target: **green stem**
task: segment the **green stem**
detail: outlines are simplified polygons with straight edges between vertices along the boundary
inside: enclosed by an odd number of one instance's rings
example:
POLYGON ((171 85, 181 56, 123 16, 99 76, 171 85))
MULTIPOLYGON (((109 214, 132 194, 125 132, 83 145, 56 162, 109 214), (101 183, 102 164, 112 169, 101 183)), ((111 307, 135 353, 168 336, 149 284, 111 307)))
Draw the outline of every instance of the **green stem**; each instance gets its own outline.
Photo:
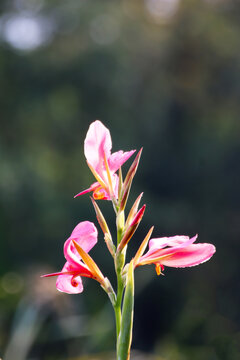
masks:
MULTIPOLYGON (((125 262, 125 253, 123 250, 123 252, 115 254, 115 269, 117 277, 117 289, 116 300, 114 308, 115 314, 116 328, 116 332, 117 341, 118 343, 119 332, 120 334, 121 320, 121 316, 122 318, 121 312, 122 300, 124 289, 124 285, 122 275, 122 270, 124 266, 125 262)), ((117 244, 119 244, 122 238, 125 220, 124 211, 120 212, 118 211, 117 215, 117 219, 116 223, 117 227, 117 244)))
POLYGON ((122 300, 124 288, 123 279, 122 281, 122 276, 121 271, 122 273, 122 267, 116 269, 117 277, 117 293, 116 302, 114 307, 116 322, 116 332, 117 338, 118 338, 120 330, 121 318, 121 310, 122 300))
POLYGON ((133 272, 134 270, 133 261, 131 261, 128 270, 126 288, 122 308, 122 315, 120 331, 118 338, 117 345, 117 360, 130 360, 130 351, 132 339, 133 319, 134 297, 134 277, 133 272))
POLYGON ((120 332, 121 320, 121 307, 119 306, 114 306, 115 317, 116 327, 116 342, 118 341, 118 337, 120 332))

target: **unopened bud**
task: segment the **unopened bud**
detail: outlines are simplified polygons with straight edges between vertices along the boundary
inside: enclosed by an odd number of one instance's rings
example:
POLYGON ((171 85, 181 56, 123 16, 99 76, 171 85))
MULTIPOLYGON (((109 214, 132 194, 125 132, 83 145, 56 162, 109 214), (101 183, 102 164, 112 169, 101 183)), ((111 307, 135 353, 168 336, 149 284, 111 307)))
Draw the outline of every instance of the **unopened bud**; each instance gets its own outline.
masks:
POLYGON ((128 172, 124 181, 123 188, 125 188, 130 180, 131 182, 133 177, 134 177, 137 170, 141 155, 142 151, 143 148, 142 147, 136 156, 128 172))
POLYGON ((122 195, 121 199, 120 208, 122 211, 125 208, 129 194, 132 182, 137 170, 141 155, 142 151, 142 148, 141 148, 133 162, 125 178, 122 188, 122 195))
POLYGON ((141 193, 136 200, 133 205, 131 209, 127 218, 125 226, 126 228, 130 225, 137 213, 139 204, 141 200, 143 193, 141 193))
POLYGON ((143 205, 143 206, 138 212, 134 218, 132 222, 128 228, 127 228, 125 233, 118 247, 117 251, 121 251, 127 244, 128 243, 135 232, 138 226, 142 219, 146 206, 147 205, 143 205))
POLYGON ((95 210, 97 219, 100 226, 104 234, 108 233, 111 237, 110 232, 108 226, 104 217, 100 209, 97 204, 93 199, 92 197, 91 200, 95 210))

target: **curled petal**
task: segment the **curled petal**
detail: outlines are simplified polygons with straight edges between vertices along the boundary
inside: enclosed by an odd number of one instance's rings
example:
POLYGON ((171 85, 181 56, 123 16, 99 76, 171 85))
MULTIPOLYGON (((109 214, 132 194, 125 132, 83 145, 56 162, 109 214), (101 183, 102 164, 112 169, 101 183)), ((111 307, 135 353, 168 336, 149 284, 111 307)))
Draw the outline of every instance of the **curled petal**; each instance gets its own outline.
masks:
POLYGON ((83 291, 83 287, 81 278, 80 276, 66 275, 60 275, 57 280, 56 282, 56 286, 59 291, 64 292, 70 294, 78 294, 82 292, 83 291))
MULTIPOLYGON (((83 286, 81 278, 79 275, 75 275, 63 274, 62 275, 59 275, 56 282, 56 286, 59 291, 71 294, 77 294, 82 292, 83 290, 83 286)), ((70 264, 68 263, 66 263, 63 268, 62 271, 64 274, 65 271, 69 271, 72 268, 70 264)))
POLYGON ((84 222, 79 223, 74 229, 71 235, 66 241, 64 245, 64 255, 67 261, 70 263, 75 264, 73 265, 78 266, 80 259, 81 259, 73 243, 72 244, 72 240, 74 240, 85 250, 83 251, 89 252, 92 248, 97 242, 97 237, 98 233, 96 228, 94 224, 88 221, 84 221, 84 222))
POLYGON ((163 258, 160 262, 163 266, 164 265, 171 267, 189 267, 193 266, 198 265, 210 259, 215 252, 216 250, 214 245, 206 243, 203 243, 199 244, 194 244, 189 246, 185 248, 180 249, 176 252, 168 257, 163 258))

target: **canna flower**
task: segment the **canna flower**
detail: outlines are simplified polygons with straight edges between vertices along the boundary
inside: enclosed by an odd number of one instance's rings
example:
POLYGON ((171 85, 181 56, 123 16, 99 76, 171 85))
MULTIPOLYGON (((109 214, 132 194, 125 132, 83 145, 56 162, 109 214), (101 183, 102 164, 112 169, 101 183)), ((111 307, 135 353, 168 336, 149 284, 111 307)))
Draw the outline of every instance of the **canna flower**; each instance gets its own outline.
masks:
POLYGON ((112 142, 109 130, 98 120, 97 120, 91 124, 87 133, 84 144, 84 153, 89 167, 98 182, 93 183, 89 188, 74 196, 76 197, 92 191, 93 191, 93 199, 105 199, 109 200, 113 197, 118 198, 118 177, 116 172, 131 156, 136 150, 132 150, 127 152, 119 151, 111 154, 112 142))
POLYGON ((104 278, 101 272, 97 266, 87 253, 88 253, 97 242, 97 237, 98 233, 94 224, 88 221, 84 221, 79 223, 74 229, 70 237, 66 241, 64 245, 64 255, 67 260, 61 272, 44 275, 44 277, 57 276, 56 286, 58 290, 66 293, 73 294, 81 293, 83 290, 83 286, 81 276, 92 278, 103 284, 104 278))
POLYGON ((147 245, 148 240, 151 235, 152 228, 144 240, 139 249, 134 259, 134 263, 135 267, 145 265, 151 264, 155 264, 157 274, 160 275, 165 266, 180 268, 189 267, 193 266, 198 265, 210 259, 215 252, 215 246, 211 244, 205 243, 193 244, 197 238, 197 235, 190 239, 188 236, 179 236, 167 237, 151 239, 149 242, 149 249, 147 253, 142 256, 143 253, 147 245))

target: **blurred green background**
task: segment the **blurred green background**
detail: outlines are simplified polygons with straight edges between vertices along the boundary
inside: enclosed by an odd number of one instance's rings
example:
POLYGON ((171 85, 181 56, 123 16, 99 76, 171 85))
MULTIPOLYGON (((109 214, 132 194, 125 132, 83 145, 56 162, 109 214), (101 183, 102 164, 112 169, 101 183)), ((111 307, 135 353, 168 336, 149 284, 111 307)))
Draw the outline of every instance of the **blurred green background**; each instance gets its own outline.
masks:
MULTIPOLYGON (((240 3, 236 0, 90 0, 0 0, 0 115, 1 121, 0 144, 0 229, 1 233, 0 254, 0 356, 7 360, 35 360, 74 359, 85 354, 114 351, 114 320, 112 310, 104 293, 95 281, 85 280, 85 291, 77 297, 57 292, 54 279, 40 279, 41 274, 62 269, 64 261, 62 246, 76 224, 84 220, 96 221, 88 195, 73 200, 73 196, 93 182, 83 154, 83 142, 90 123, 99 118, 111 131, 114 151, 145 148, 129 201, 128 208, 140 192, 144 191, 143 203, 148 204, 144 219, 129 247, 129 259, 133 255, 149 228, 155 224, 154 236, 189 235, 199 234, 199 242, 212 242, 218 249, 212 260, 203 265, 189 269, 165 269, 165 276, 157 277, 153 267, 138 268, 136 272, 136 294, 133 348, 169 360, 236 360, 240 358, 239 267, 240 241, 240 164, 240 3)), ((114 282, 111 258, 107 253, 101 232, 99 230, 99 244, 90 252, 104 273, 114 282)), ((110 202, 100 202, 100 206, 114 232, 114 219, 110 202)))

